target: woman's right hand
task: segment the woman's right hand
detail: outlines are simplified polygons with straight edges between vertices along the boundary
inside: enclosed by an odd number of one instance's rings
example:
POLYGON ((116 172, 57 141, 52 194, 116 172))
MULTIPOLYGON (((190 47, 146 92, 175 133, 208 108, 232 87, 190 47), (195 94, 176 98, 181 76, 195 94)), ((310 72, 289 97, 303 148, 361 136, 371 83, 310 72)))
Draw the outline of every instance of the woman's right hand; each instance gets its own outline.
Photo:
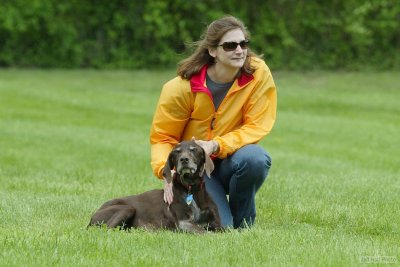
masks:
MULTIPOLYGON (((164 183, 164 200, 169 206, 173 201, 173 191, 172 186, 173 188, 173 182, 170 183, 169 184, 165 178, 163 179, 164 183)), ((171 177, 174 177, 175 173, 175 171, 173 170, 171 170, 171 177)))

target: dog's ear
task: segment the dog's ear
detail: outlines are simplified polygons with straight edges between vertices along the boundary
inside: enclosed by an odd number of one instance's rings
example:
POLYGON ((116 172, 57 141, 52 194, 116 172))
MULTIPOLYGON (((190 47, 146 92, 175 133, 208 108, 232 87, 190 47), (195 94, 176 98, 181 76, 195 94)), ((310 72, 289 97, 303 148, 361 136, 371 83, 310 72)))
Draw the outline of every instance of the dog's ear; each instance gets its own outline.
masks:
POLYGON ((214 169, 214 164, 210 157, 209 156, 205 156, 205 160, 204 169, 208 177, 211 178, 211 174, 214 169))
POLYGON ((173 170, 175 166, 174 165, 174 154, 172 150, 168 157, 167 161, 163 169, 163 175, 168 183, 171 183, 172 181, 171 169, 172 170, 173 170))
POLYGON ((205 160, 204 165, 202 167, 200 171, 200 176, 203 176, 205 170, 207 176, 210 178, 211 178, 211 174, 214 169, 214 164, 210 157, 206 155, 206 154, 203 149, 203 153, 205 160))

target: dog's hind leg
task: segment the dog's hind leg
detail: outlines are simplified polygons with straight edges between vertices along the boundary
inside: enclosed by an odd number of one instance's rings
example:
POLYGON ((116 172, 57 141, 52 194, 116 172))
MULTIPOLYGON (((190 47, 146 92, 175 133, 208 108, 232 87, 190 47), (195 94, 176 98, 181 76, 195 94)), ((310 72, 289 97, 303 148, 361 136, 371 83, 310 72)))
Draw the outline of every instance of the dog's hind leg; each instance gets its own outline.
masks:
POLYGON ((117 206, 118 208, 106 223, 108 228, 115 228, 115 227, 119 226, 123 229, 131 228, 133 223, 133 221, 136 211, 134 207, 126 205, 117 206))

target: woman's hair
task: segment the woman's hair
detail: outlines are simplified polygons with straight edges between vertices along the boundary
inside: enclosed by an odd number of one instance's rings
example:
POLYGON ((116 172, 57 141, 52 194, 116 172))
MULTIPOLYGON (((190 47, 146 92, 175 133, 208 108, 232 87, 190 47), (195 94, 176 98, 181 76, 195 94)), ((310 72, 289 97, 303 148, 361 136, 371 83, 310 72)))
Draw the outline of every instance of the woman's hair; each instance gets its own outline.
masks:
MULTIPOLYGON (((229 31, 236 29, 242 30, 246 39, 249 39, 250 35, 245 26, 240 20, 232 16, 226 16, 214 21, 209 25, 201 36, 200 40, 191 44, 196 48, 193 54, 179 62, 177 71, 178 75, 185 79, 189 80, 194 75, 198 73, 206 63, 210 65, 215 63, 215 59, 210 55, 208 49, 217 47, 222 37, 229 31)), ((251 74, 255 71, 250 65, 250 57, 260 57, 250 50, 250 48, 247 48, 247 57, 241 70, 242 73, 251 74)))

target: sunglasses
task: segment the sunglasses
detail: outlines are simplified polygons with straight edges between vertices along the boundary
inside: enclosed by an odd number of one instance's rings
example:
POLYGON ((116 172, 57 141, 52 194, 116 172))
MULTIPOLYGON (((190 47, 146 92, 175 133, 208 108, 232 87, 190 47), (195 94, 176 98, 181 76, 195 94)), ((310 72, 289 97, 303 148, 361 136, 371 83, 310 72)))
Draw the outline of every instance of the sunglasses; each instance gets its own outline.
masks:
POLYGON ((227 51, 232 51, 236 50, 237 46, 240 45, 241 49, 246 49, 248 48, 249 40, 244 40, 238 43, 236 42, 225 42, 217 46, 222 46, 223 50, 229 52, 227 51))

